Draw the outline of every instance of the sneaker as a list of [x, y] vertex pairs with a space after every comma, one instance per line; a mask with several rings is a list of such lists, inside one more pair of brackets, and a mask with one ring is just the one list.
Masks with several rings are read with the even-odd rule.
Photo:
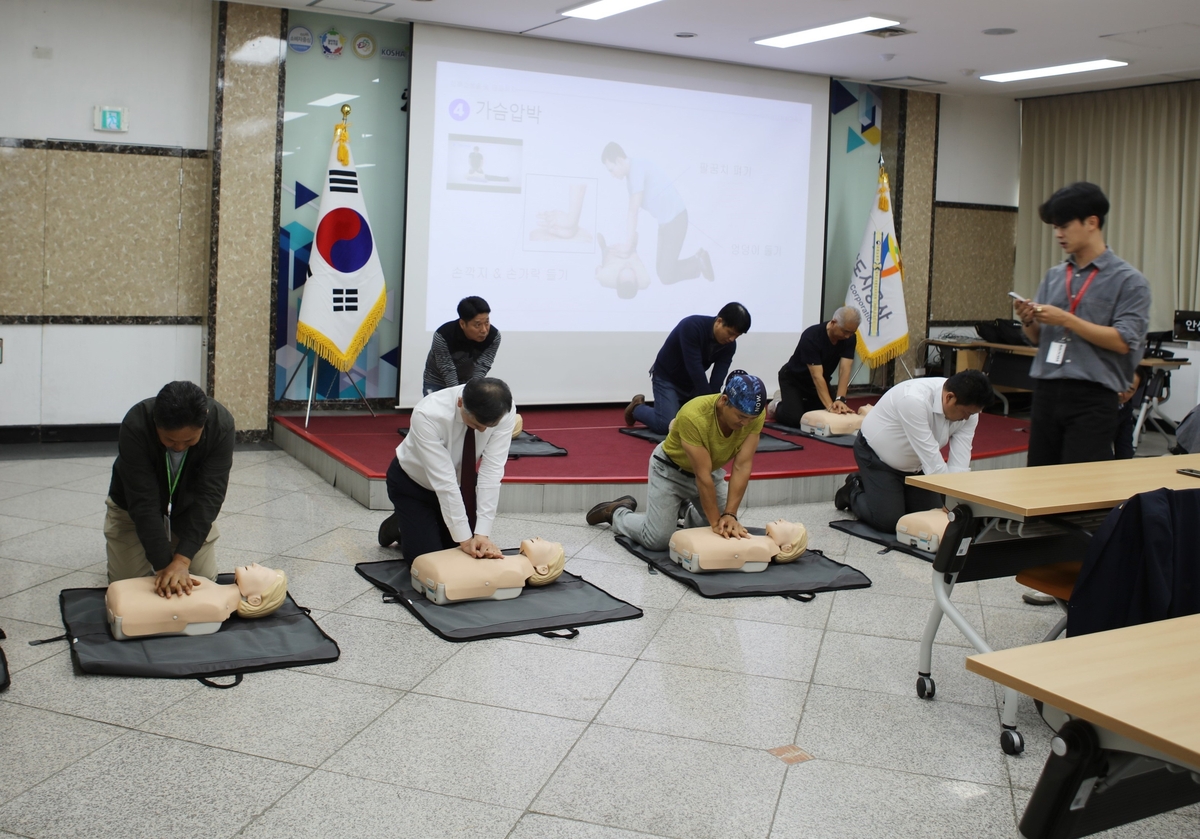
[[853, 488], [861, 485], [861, 480], [857, 472], [847, 475], [844, 485], [835, 493], [834, 502], [837, 509], [843, 511], [847, 511], [851, 509], [851, 495]]

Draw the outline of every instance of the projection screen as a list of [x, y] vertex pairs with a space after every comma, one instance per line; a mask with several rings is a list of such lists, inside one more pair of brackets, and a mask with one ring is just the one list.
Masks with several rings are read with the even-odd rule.
[[416, 24], [414, 31], [408, 202], [399, 403], [409, 408], [421, 397], [422, 373], [434, 329], [455, 317], [458, 300], [472, 294], [487, 299], [503, 341], [491, 374], [509, 381], [519, 405], [624, 401], [651, 388], [647, 373], [667, 333], [686, 314], [715, 314], [727, 301], [743, 302], [753, 316], [751, 331], [739, 340], [734, 366], [761, 376], [772, 389], [803, 328], [820, 319], [828, 112], [828, 78]]

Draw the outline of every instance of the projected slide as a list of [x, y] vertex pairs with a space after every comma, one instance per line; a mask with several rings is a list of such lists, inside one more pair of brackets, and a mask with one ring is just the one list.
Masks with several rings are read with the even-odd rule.
[[808, 321], [802, 309], [807, 221], [812, 105], [800, 103], [439, 61], [437, 65], [425, 325], [431, 331], [452, 316], [458, 300], [467, 295], [484, 295], [504, 332], [664, 332], [687, 313], [713, 312], [731, 299], [745, 303], [754, 317], [754, 332], [795, 332]]

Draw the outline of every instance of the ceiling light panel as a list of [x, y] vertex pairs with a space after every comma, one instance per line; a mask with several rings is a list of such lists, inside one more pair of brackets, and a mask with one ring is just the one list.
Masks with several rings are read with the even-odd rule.
[[757, 40], [753, 43], [765, 46], [785, 48], [856, 34], [898, 25], [899, 21], [873, 17], [865, 17], [844, 22]]
[[662, 0], [595, 0], [560, 12], [563, 16], [579, 18], [590, 20], [598, 20], [655, 3]]
[[1092, 61], [997, 74], [983, 75], [978, 78], [982, 80], [1002, 83], [1086, 72], [1127, 66], [1127, 62], [1105, 59]]

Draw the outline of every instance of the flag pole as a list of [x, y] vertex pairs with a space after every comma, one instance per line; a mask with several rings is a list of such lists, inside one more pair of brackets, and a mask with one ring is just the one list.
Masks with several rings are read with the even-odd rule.
[[304, 428], [308, 428], [317, 379], [319, 364], [319, 360], [314, 349], [313, 354], [313, 366], [312, 379], [310, 385], [310, 389], [308, 397]]

